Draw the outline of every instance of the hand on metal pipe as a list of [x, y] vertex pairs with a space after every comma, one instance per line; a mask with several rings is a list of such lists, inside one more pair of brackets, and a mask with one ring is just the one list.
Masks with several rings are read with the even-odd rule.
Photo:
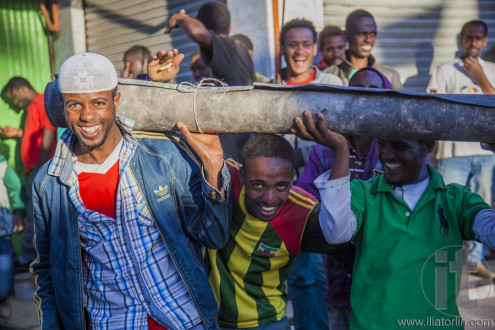
[[327, 128], [323, 114], [320, 113], [317, 115], [318, 121], [316, 125], [311, 114], [309, 111], [304, 111], [303, 116], [304, 122], [300, 117], [295, 118], [293, 127], [290, 131], [298, 137], [304, 140], [313, 141], [324, 146], [328, 147], [334, 151], [343, 150], [348, 150], [348, 141], [344, 136]]
[[218, 134], [214, 133], [191, 133], [186, 125], [178, 121], [177, 126], [193, 150], [202, 162], [205, 170], [208, 182], [213, 186], [223, 193], [223, 189], [221, 181], [219, 181], [219, 172], [222, 170], [224, 162], [223, 157], [223, 151]]

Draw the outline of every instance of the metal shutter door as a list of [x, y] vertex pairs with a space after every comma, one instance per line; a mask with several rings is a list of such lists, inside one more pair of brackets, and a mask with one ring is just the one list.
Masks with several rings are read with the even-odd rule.
[[132, 46], [138, 44], [148, 47], [154, 53], [162, 49], [168, 50], [176, 48], [186, 56], [181, 66], [181, 70], [177, 76], [177, 81], [194, 81], [190, 72], [188, 62], [191, 54], [198, 46], [193, 42], [179, 29], [174, 29], [171, 34], [164, 35], [165, 21], [171, 15], [184, 8], [190, 16], [195, 17], [200, 6], [209, 0], [173, 0], [169, 1], [163, 0], [86, 0], [84, 5], [87, 45], [87, 51], [100, 53], [108, 57], [119, 71], [123, 68], [122, 58], [125, 51]]
[[453, 59], [458, 48], [457, 43], [457, 36], [465, 22], [478, 18], [485, 21], [489, 25], [488, 42], [489, 46], [495, 42], [495, 0], [408, 0], [397, 1], [387, 0], [377, 0], [373, 1], [359, 0], [338, 1], [324, 0], [324, 14], [325, 24], [333, 24], [344, 26], [347, 15], [355, 9], [364, 9], [374, 15], [378, 28], [378, 37], [373, 53], [378, 62], [391, 66], [399, 71], [406, 90], [424, 92], [429, 79], [429, 73], [438, 65]]

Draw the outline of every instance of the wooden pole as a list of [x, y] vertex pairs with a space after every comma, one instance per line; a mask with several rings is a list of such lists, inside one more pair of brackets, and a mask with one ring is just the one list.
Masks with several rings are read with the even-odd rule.
[[279, 10], [278, 9], [278, 0], [272, 0], [273, 16], [274, 31], [275, 43], [275, 55], [276, 77], [276, 82], [277, 84], [281, 84], [281, 78], [280, 74], [281, 68], [281, 64], [280, 43], [279, 39], [280, 35]]

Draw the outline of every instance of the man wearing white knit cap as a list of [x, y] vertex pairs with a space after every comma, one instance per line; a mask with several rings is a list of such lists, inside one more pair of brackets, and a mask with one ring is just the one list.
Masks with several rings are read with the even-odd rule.
[[[35, 219], [35, 240], [38, 256], [32, 267], [38, 288], [35, 297], [42, 328], [105, 329], [216, 329], [217, 306], [205, 274], [201, 251], [202, 246], [215, 249], [221, 248], [226, 242], [231, 213], [229, 172], [223, 162], [222, 151], [217, 135], [191, 134], [182, 123], [176, 124], [188, 141], [170, 133], [152, 133], [132, 131], [133, 121], [116, 115], [120, 98], [117, 88], [117, 74], [113, 65], [106, 57], [91, 52], [72, 56], [63, 63], [59, 71], [58, 84], [62, 97], [63, 107], [68, 128], [61, 137], [53, 159], [40, 170], [34, 181], [33, 196]], [[150, 77], [156, 81], [168, 81], [178, 72], [183, 56], [175, 50], [169, 53], [163, 51], [152, 57], [148, 66]], [[192, 156], [191, 146], [199, 157]]]

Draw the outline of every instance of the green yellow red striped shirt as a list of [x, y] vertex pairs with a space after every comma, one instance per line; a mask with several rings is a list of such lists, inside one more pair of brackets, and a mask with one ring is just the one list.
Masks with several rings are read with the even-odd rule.
[[244, 188], [240, 179], [240, 165], [228, 159], [227, 163], [231, 174], [234, 202], [234, 210], [229, 239], [225, 247], [220, 250], [208, 250], [205, 257], [209, 281], [219, 306], [218, 322], [222, 327], [237, 328], [247, 328], [259, 326], [282, 319], [285, 315], [285, 310], [287, 299], [284, 283], [288, 276], [294, 255], [300, 252], [302, 236], [308, 217], [317, 203], [316, 199], [312, 195], [297, 187], [292, 187], [288, 201], [282, 206], [273, 220], [269, 222], [262, 221], [247, 213], [244, 201], [245, 197]]

